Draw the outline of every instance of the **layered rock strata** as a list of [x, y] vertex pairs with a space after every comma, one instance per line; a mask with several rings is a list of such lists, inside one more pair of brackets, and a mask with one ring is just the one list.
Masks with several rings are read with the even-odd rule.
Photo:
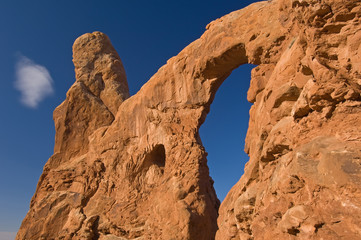
[[[242, 10], [233, 12], [209, 24], [205, 33], [170, 60], [147, 82], [137, 94], [129, 98], [127, 83], [122, 63], [105, 35], [100, 33], [86, 34], [77, 39], [73, 46], [76, 81], [67, 94], [67, 99], [53, 112], [57, 132], [54, 153], [45, 166], [28, 212], [17, 235], [17, 239], [253, 239], [359, 239], [361, 235], [361, 52], [361, 1], [331, 0], [274, 0], [253, 4]], [[248, 99], [252, 104], [245, 149], [250, 157], [242, 177], [229, 193], [220, 208], [207, 167], [206, 153], [199, 136], [199, 128], [205, 120], [216, 91], [232, 70], [245, 63], [259, 65], [253, 69]]]

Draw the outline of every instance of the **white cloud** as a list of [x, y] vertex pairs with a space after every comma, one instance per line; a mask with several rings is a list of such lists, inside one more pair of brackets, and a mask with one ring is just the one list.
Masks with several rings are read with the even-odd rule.
[[36, 108], [41, 101], [46, 97], [50, 95], [54, 92], [52, 85], [53, 81], [47, 69], [44, 67], [35, 63], [28, 58], [24, 56], [20, 56], [18, 61], [16, 65], [16, 79], [15, 86], [21, 93], [21, 102], [27, 106], [32, 108]]
[[17, 232], [0, 232], [0, 239], [3, 240], [11, 240], [15, 239], [16, 233]]

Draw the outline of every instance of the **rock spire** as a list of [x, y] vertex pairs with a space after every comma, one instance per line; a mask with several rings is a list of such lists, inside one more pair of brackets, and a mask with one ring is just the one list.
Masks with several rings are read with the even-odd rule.
[[[219, 240], [252, 239], [359, 239], [361, 235], [361, 94], [361, 2], [341, 0], [275, 0], [256, 3], [211, 22], [203, 35], [166, 63], [135, 95], [128, 99], [129, 95], [125, 74], [121, 61], [105, 35], [101, 33], [85, 34], [76, 40], [73, 46], [76, 81], [67, 94], [67, 98], [54, 112], [56, 139], [54, 154], [45, 165], [29, 210], [17, 235], [17, 239], [165, 239]], [[258, 65], [253, 69], [248, 99], [252, 104], [245, 149], [251, 158], [245, 168], [245, 173], [220, 206], [207, 167], [206, 153], [199, 136], [199, 128], [206, 118], [217, 89], [235, 68], [246, 63]]]

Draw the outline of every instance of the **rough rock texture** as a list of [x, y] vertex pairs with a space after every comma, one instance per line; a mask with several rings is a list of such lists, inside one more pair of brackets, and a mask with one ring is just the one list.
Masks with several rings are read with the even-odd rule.
[[[57, 130], [55, 152], [46, 165], [27, 213], [16, 239], [195, 239], [360, 239], [361, 229], [361, 1], [337, 0], [274, 0], [254, 4], [244, 9], [229, 14], [209, 24], [205, 33], [176, 56], [170, 59], [142, 88], [137, 94], [124, 101], [128, 96], [127, 85], [122, 64], [107, 38], [101, 33], [86, 34], [76, 40], [73, 49], [77, 80], [68, 92], [66, 100], [54, 111], [54, 119]], [[245, 63], [258, 64], [253, 70], [248, 100], [254, 104], [251, 109], [245, 149], [250, 157], [242, 177], [229, 193], [220, 207], [209, 176], [205, 152], [197, 131], [205, 119], [216, 91], [232, 70]]]

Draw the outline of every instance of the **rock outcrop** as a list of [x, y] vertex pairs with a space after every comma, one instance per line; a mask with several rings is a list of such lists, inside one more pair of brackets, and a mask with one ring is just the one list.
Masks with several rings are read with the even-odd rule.
[[[137, 94], [129, 98], [127, 83], [122, 63], [105, 35], [100, 33], [86, 34], [77, 39], [73, 46], [76, 81], [67, 94], [67, 99], [53, 112], [57, 132], [54, 153], [45, 166], [28, 212], [17, 235], [17, 239], [203, 239], [361, 239], [361, 72], [361, 1], [331, 0], [275, 0], [252, 4], [243, 10], [235, 11], [209, 24], [205, 33], [170, 60], [147, 82]], [[233, 187], [220, 207], [208, 170], [205, 150], [202, 145], [198, 130], [205, 120], [216, 91], [232, 70], [245, 63], [259, 65], [253, 69], [248, 99], [252, 104], [245, 149], [250, 157], [241, 180]]]

